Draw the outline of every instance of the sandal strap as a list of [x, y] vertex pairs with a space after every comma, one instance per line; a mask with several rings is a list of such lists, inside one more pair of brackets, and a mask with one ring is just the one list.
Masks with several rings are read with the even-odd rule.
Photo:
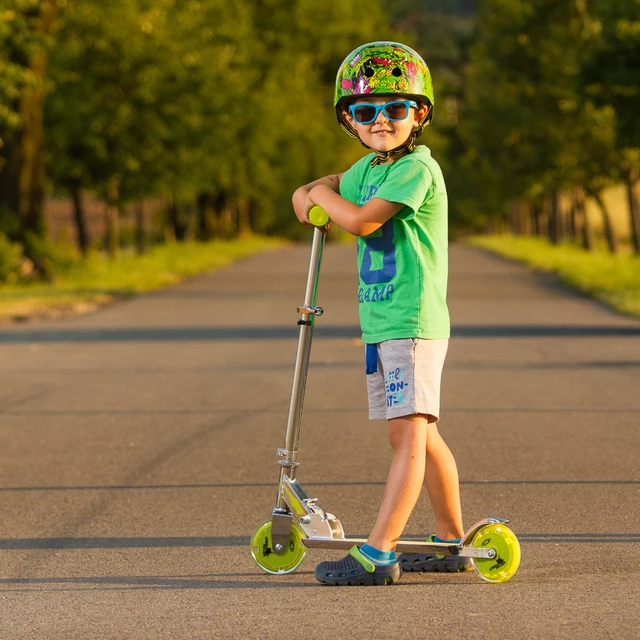
[[349, 550], [349, 555], [353, 557], [359, 564], [361, 564], [368, 573], [374, 573], [376, 568], [374, 564], [367, 558], [363, 555], [357, 545], [355, 545]]

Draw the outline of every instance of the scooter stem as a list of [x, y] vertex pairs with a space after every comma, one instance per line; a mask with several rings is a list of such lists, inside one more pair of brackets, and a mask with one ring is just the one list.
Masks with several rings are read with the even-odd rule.
[[278, 450], [279, 463], [281, 467], [277, 504], [277, 508], [285, 508], [285, 503], [280, 488], [283, 482], [283, 477], [285, 473], [291, 480], [295, 479], [296, 469], [299, 464], [297, 460], [299, 435], [307, 376], [315, 318], [323, 314], [323, 308], [315, 306], [319, 275], [326, 233], [317, 227], [314, 230], [304, 304], [297, 309], [300, 316], [298, 323], [300, 328], [286, 431], [285, 437], [284, 448]]

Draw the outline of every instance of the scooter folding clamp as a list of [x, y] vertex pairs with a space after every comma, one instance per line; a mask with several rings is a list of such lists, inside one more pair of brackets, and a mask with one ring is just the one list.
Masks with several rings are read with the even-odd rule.
[[279, 448], [277, 451], [278, 459], [279, 457], [278, 464], [282, 467], [292, 469], [298, 467], [300, 463], [296, 460], [297, 456], [297, 452], [293, 451], [289, 451], [283, 448]]
[[297, 307], [297, 312], [303, 315], [309, 315], [322, 316], [324, 312], [323, 308], [319, 306], [312, 307], [312, 306], [305, 304]]

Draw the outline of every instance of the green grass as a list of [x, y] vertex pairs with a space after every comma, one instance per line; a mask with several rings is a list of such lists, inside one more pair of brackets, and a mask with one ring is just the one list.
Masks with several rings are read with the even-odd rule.
[[88, 312], [110, 302], [177, 283], [192, 276], [226, 266], [239, 258], [282, 246], [285, 241], [255, 236], [236, 240], [201, 243], [190, 242], [156, 246], [143, 256], [125, 255], [117, 261], [110, 261], [104, 256], [97, 253], [57, 274], [51, 284], [39, 283], [0, 285], [0, 322], [32, 319], [42, 317], [57, 317]]
[[629, 255], [614, 255], [602, 251], [589, 252], [572, 245], [554, 246], [544, 239], [527, 237], [506, 236], [478, 236], [468, 239], [470, 243], [500, 255], [525, 263], [535, 269], [557, 274], [563, 282], [611, 306], [619, 312], [640, 318], [640, 257]]

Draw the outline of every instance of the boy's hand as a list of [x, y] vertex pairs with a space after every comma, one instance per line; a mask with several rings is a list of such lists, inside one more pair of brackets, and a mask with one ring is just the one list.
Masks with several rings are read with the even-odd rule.
[[307, 226], [311, 227], [313, 226], [308, 219], [308, 210], [306, 206], [306, 203], [309, 191], [307, 187], [304, 186], [297, 189], [294, 193], [292, 200], [292, 202], [295, 214], [299, 221]]
[[326, 176], [308, 184], [298, 188], [294, 193], [292, 199], [293, 208], [297, 218], [303, 224], [312, 228], [317, 228], [309, 222], [308, 212], [315, 203], [307, 204], [309, 194], [315, 187], [320, 186], [326, 187], [335, 193], [339, 194], [339, 187], [342, 174], [331, 175]]
[[317, 201], [314, 196], [325, 187], [321, 186], [316, 186], [311, 189], [308, 193], [304, 205], [303, 212], [304, 218], [304, 222], [314, 226], [311, 222], [309, 218], [309, 211], [315, 206], [320, 204]]

